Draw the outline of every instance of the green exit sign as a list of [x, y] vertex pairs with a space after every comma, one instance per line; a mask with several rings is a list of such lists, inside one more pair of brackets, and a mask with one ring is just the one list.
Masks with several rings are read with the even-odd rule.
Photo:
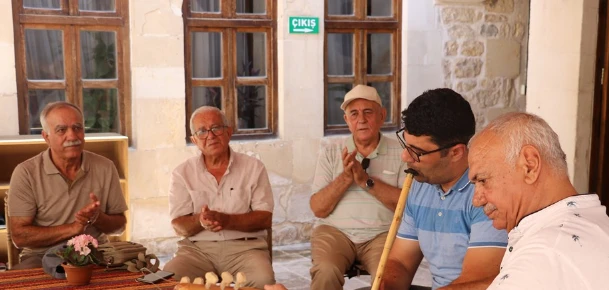
[[294, 17], [289, 17], [289, 34], [319, 34], [319, 17], [304, 17], [296, 16]]

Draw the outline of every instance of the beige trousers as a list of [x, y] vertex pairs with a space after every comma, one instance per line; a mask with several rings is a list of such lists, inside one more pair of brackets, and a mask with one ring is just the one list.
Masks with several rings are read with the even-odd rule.
[[333, 227], [325, 225], [320, 225], [313, 230], [311, 241], [312, 266], [310, 272], [312, 280], [311, 285], [311, 290], [341, 290], [345, 282], [343, 274], [350, 268], [354, 261], [358, 261], [362, 265], [363, 269], [367, 271], [374, 277], [382, 254], [387, 233], [380, 234], [371, 240], [363, 243], [354, 243], [339, 230]]
[[163, 270], [175, 273], [174, 278], [179, 279], [184, 276], [188, 276], [192, 280], [197, 277], [203, 277], [208, 272], [215, 272], [219, 278], [221, 273], [226, 271], [230, 273], [234, 276], [239, 272], [243, 272], [246, 276], [248, 281], [246, 287], [254, 287], [262, 289], [265, 284], [274, 284], [275, 282], [273, 269], [267, 243], [264, 237], [252, 240], [210, 241], [201, 241], [193, 242], [187, 239], [184, 239], [178, 242], [178, 249], [175, 257], [164, 266]]

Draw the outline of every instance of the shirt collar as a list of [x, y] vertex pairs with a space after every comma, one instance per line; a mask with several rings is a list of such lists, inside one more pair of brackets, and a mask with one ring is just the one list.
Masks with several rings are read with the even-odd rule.
[[[42, 153], [43, 166], [44, 170], [47, 175], [57, 174], [61, 174], [59, 170], [56, 167], [52, 160], [50, 155], [51, 153], [50, 148], [49, 148]], [[88, 172], [90, 168], [89, 159], [88, 161], [87, 155], [83, 149], [83, 151], [81, 155], [81, 168], [84, 172]]]
[[[373, 152], [366, 157], [369, 159], [373, 159], [377, 157], [379, 155], [383, 155], [387, 154], [388, 149], [386, 148], [388, 147], [386, 139], [381, 133], [379, 133], [380, 137], [379, 143]], [[346, 146], [348, 150], [348, 152], [352, 152], [356, 149], [353, 137], [353, 135], [351, 135], [346, 141]], [[360, 153], [357, 154], [358, 160], [359, 160], [363, 159], [363, 155], [362, 157]]]
[[468, 177], [469, 168], [466, 169], [466, 170], [457, 182], [445, 193], [443, 191], [440, 185], [436, 184], [434, 185], [439, 192], [443, 195], [447, 195], [453, 192], [453, 191], [457, 191], [461, 192], [463, 191], [471, 185], [472, 185]]
[[[229, 144], [229, 162], [227, 166], [227, 170], [226, 173], [228, 173], [235, 159], [234, 158], [235, 155], [233, 149], [232, 149]], [[207, 171], [207, 169], [204, 161], [204, 157], [203, 153], [200, 153], [199, 158], [198, 166], [202, 166], [201, 167], [203, 171]]]
[[526, 215], [521, 219], [514, 229], [522, 228], [523, 231], [537, 224], [538, 224], [539, 219], [546, 220], [561, 211], [573, 211], [574, 216], [579, 213], [575, 212], [576, 208], [587, 208], [599, 202], [598, 194], [592, 193], [586, 193], [584, 194], [579, 194], [567, 197], [554, 203]]

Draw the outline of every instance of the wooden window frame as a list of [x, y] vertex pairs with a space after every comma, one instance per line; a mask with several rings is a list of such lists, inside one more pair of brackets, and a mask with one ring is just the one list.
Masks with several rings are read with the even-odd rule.
[[[233, 139], [242, 139], [274, 137], [277, 126], [277, 85], [276, 81], [277, 71], [276, 37], [277, 25], [274, 19], [276, 14], [276, 4], [274, 0], [265, 0], [266, 14], [236, 14], [236, 0], [221, 0], [220, 12], [191, 12], [191, 0], [184, 0], [183, 7], [185, 38], [185, 51], [186, 101], [186, 120], [185, 125], [187, 142], [190, 142], [191, 135], [189, 121], [192, 111], [192, 99], [193, 87], [200, 86], [222, 87], [222, 108], [227, 118], [233, 125]], [[192, 32], [220, 32], [222, 36], [222, 74], [221, 78], [199, 79], [193, 79], [191, 50], [192, 40]], [[266, 51], [266, 68], [267, 72], [265, 77], [251, 77], [245, 78], [237, 76], [238, 68], [236, 49], [236, 36], [237, 32], [262, 32], [266, 33], [265, 47]], [[255, 129], [239, 129], [236, 109], [237, 89], [238, 85], [266, 85], [266, 107], [267, 128]]]
[[[78, 1], [66, 0], [60, 0], [61, 10], [23, 8], [23, 0], [14, 0], [12, 5], [15, 45], [17, 84], [19, 119], [19, 132], [23, 135], [30, 135], [29, 121], [30, 117], [28, 107], [29, 100], [27, 92], [31, 89], [64, 89], [66, 101], [73, 103], [83, 109], [83, 89], [92, 88], [107, 89], [111, 88], [117, 90], [117, 100], [119, 124], [119, 133], [126, 136], [131, 136], [131, 95], [129, 66], [130, 68], [129, 29], [128, 0], [115, 0], [115, 12], [105, 12], [79, 11]], [[63, 31], [64, 61], [64, 80], [28, 81], [26, 73], [25, 30], [34, 28], [59, 30]], [[102, 80], [86, 80], [81, 78], [81, 63], [80, 34], [81, 30], [112, 32], [116, 32], [116, 57], [117, 75], [116, 79]]]
[[[391, 16], [366, 16], [365, 0], [353, 0], [354, 15], [328, 15], [328, 2], [333, 0], [324, 0], [325, 7], [324, 16], [325, 23], [324, 40], [324, 129], [326, 134], [340, 134], [349, 133], [348, 125], [328, 125], [328, 119], [327, 92], [328, 84], [341, 83], [350, 83], [354, 86], [358, 84], [367, 84], [371, 82], [391, 82], [391, 103], [392, 107], [386, 109], [392, 116], [389, 122], [385, 122], [381, 128], [383, 130], [394, 130], [400, 127], [401, 87], [401, 33], [402, 29], [401, 20], [401, 0], [386, 0], [392, 2], [393, 12]], [[329, 76], [327, 65], [327, 45], [328, 33], [353, 33], [354, 64], [352, 76]], [[391, 67], [392, 75], [367, 75], [367, 60], [366, 47], [369, 33], [388, 33], [392, 35]]]

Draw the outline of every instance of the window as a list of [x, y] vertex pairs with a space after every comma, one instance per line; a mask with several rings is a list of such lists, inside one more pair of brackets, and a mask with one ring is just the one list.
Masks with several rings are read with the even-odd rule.
[[340, 106], [346, 93], [357, 84], [365, 84], [376, 88], [388, 113], [383, 128], [395, 128], [399, 125], [400, 91], [400, 74], [399, 67], [400, 61], [401, 1], [393, 0], [325, 0], [325, 23], [325, 129], [327, 133], [344, 133], [347, 129]]
[[40, 113], [47, 103], [62, 100], [76, 104], [83, 110], [86, 132], [116, 132], [125, 135], [130, 135], [130, 93], [128, 77], [128, 4], [127, 0], [15, 0], [13, 11], [15, 42], [20, 134], [39, 134], [42, 128], [39, 119]]
[[[188, 120], [195, 109], [205, 105], [218, 107], [223, 111], [234, 126], [234, 135], [239, 136], [261, 136], [273, 134], [276, 127], [276, 112], [274, 108], [276, 103], [275, 65], [276, 59], [275, 37], [276, 23], [274, 19], [275, 0], [186, 0], [184, 4], [185, 25], [186, 97], [186, 114]], [[186, 133], [190, 136], [189, 120], [186, 121]]]

